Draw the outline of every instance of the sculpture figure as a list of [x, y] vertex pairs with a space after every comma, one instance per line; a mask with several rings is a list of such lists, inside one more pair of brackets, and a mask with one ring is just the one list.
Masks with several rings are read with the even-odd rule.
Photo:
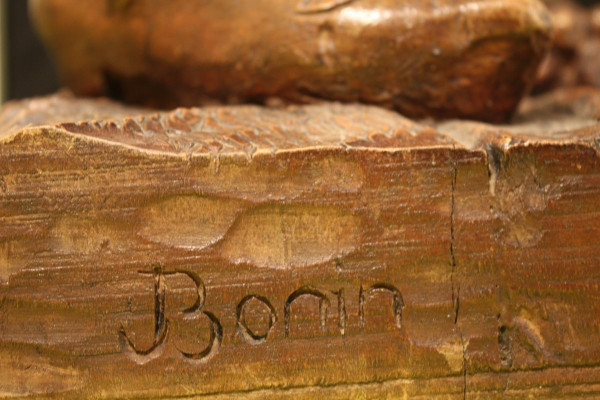
[[111, 94], [133, 102], [162, 107], [195, 106], [210, 102], [266, 102], [275, 97], [294, 104], [326, 100], [369, 103], [392, 108], [410, 117], [467, 118], [502, 122], [511, 116], [519, 101], [531, 85], [537, 66], [547, 47], [551, 22], [546, 9], [538, 0], [441, 0], [426, 2], [418, 0], [149, 0], [128, 1], [31, 0], [32, 14], [43, 37], [54, 53], [64, 80], [79, 95]]

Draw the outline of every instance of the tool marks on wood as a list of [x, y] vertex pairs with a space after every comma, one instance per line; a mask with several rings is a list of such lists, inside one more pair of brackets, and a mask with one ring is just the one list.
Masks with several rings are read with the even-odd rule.
[[151, 346], [145, 349], [140, 348], [134, 344], [127, 334], [124, 327], [121, 327], [119, 331], [119, 344], [123, 353], [138, 364], [145, 364], [159, 357], [164, 350], [167, 341], [169, 330], [169, 322], [165, 315], [165, 309], [166, 287], [164, 273], [161, 266], [155, 266], [152, 272], [147, 272], [141, 271], [140, 274], [145, 275], [152, 275], [154, 283], [154, 337]]
[[[278, 319], [275, 309], [267, 298], [263, 296], [253, 295], [248, 295], [243, 298], [238, 305], [236, 313], [238, 331], [243, 338], [250, 344], [259, 344], [265, 341]], [[247, 309], [253, 304], [261, 305], [263, 310], [265, 310], [268, 314], [268, 326], [263, 334], [257, 333], [253, 331], [247, 321], [246, 314]]]
[[181, 356], [186, 360], [193, 363], [205, 363], [217, 354], [223, 340], [223, 329], [220, 321], [212, 312], [202, 310], [206, 297], [206, 290], [202, 279], [193, 272], [184, 270], [166, 271], [162, 265], [156, 265], [151, 272], [145, 271], [140, 271], [140, 275], [151, 275], [154, 280], [154, 337], [152, 345], [146, 349], [139, 349], [128, 336], [123, 326], [119, 331], [119, 344], [123, 353], [138, 364], [145, 364], [161, 356], [168, 342], [169, 326], [169, 320], [166, 315], [166, 284], [165, 280], [167, 276], [182, 274], [190, 278], [194, 284], [196, 293], [196, 299], [193, 305], [180, 312], [186, 320], [194, 319], [204, 316], [210, 321], [210, 335], [209, 344], [202, 350], [198, 352], [190, 352], [182, 350], [176, 345], [175, 346]]
[[243, 209], [243, 202], [221, 198], [202, 197], [190, 195], [173, 197], [145, 207], [140, 213], [141, 224], [140, 235], [151, 241], [174, 247], [192, 250], [200, 250], [221, 240]]
[[201, 364], [205, 363], [217, 355], [223, 339], [223, 328], [218, 318], [212, 313], [204, 310], [203, 313], [210, 321], [210, 336], [209, 343], [206, 348], [198, 352], [187, 352], [177, 348], [184, 359], [192, 363]]
[[359, 314], [361, 331], [365, 329], [365, 310], [368, 300], [372, 297], [380, 293], [385, 293], [387, 292], [392, 294], [392, 310], [396, 327], [401, 330], [402, 326], [402, 311], [405, 305], [401, 292], [393, 285], [386, 283], [377, 283], [366, 290], [365, 291], [361, 285], [359, 296]]
[[352, 252], [359, 247], [361, 240], [361, 218], [346, 212], [337, 207], [287, 206], [275, 205], [277, 206], [265, 206], [241, 216], [229, 235], [225, 238], [222, 249], [222, 255], [232, 263], [245, 263], [258, 267], [285, 270], [313, 265], [327, 262]]
[[292, 304], [302, 297], [310, 297], [315, 298], [318, 302], [318, 317], [321, 333], [326, 333], [328, 310], [330, 306], [330, 302], [325, 293], [316, 289], [308, 287], [303, 287], [293, 292], [286, 301], [284, 311], [285, 335], [286, 339], [290, 334], [290, 327]]
[[[154, 322], [153, 339], [150, 346], [143, 348], [134, 343], [123, 325], [118, 329], [118, 340], [122, 353], [138, 364], [143, 365], [162, 356], [174, 331], [185, 329], [182, 325], [172, 324], [169, 316], [182, 315], [185, 322], [205, 317], [210, 322], [210, 336], [208, 345], [200, 351], [193, 352], [185, 350], [176, 342], [173, 346], [182, 358], [194, 364], [203, 364], [217, 355], [223, 343], [224, 331], [221, 319], [230, 320], [228, 316], [217, 316], [214, 312], [204, 310], [207, 294], [207, 289], [202, 279], [194, 271], [182, 269], [169, 269], [157, 264], [149, 271], [139, 271], [140, 275], [153, 277]], [[346, 290], [342, 287], [335, 291], [306, 286], [302, 286], [291, 293], [283, 303], [283, 332], [275, 333], [274, 340], [290, 340], [323, 336], [341, 336], [345, 338], [348, 334], [348, 311], [346, 307]], [[249, 345], [262, 345], [272, 334], [278, 321], [277, 309], [266, 295], [248, 294], [239, 301], [235, 309], [235, 331]], [[403, 298], [400, 292], [394, 285], [381, 282], [370, 286], [368, 290], [364, 290], [362, 284], [357, 292], [358, 307], [351, 316], [354, 320], [351, 336], [363, 335], [365, 323], [365, 302], [380, 293], [389, 293], [393, 296], [391, 306], [394, 317], [394, 328], [400, 329], [402, 320]], [[166, 310], [167, 278], [175, 275], [184, 275], [192, 282], [196, 293], [194, 304], [181, 311]], [[333, 300], [337, 302], [337, 333], [328, 329], [329, 312]], [[372, 332], [379, 330], [388, 330], [385, 326], [386, 322], [374, 322]], [[189, 339], [189, 334], [196, 335], [201, 333], [195, 328], [186, 330]], [[187, 345], [197, 342], [195, 337], [189, 341], [185, 341]], [[313, 322], [317, 323], [318, 329], [312, 329]], [[292, 337], [292, 324], [297, 326]]]
[[131, 245], [129, 228], [126, 224], [120, 225], [112, 221], [108, 218], [104, 218], [95, 216], [65, 216], [58, 219], [50, 230], [49, 235], [49, 241], [55, 252], [66, 254], [78, 254], [91, 255], [106, 251], [119, 252], [128, 250]]

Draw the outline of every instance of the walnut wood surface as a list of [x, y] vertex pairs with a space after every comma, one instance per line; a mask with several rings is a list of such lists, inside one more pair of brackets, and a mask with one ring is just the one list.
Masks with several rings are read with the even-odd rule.
[[86, 95], [110, 94], [137, 103], [161, 107], [196, 106], [208, 102], [268, 102], [273, 97], [292, 103], [314, 102], [323, 99], [369, 103], [396, 109], [409, 116], [460, 117], [503, 122], [511, 116], [519, 101], [533, 82], [538, 64], [545, 53], [549, 41], [550, 19], [546, 9], [538, 0], [251, 0], [30, 0], [32, 14], [43, 38], [53, 52], [64, 80], [76, 93]]
[[600, 180], [598, 91], [567, 91], [526, 103], [513, 126], [496, 126], [462, 120], [427, 125], [369, 106], [329, 104], [278, 109], [249, 106], [184, 109], [168, 112], [122, 108], [106, 100], [77, 100], [66, 95], [8, 104], [0, 116], [0, 396], [44, 398], [378, 399], [385, 398], [448, 399], [597, 398], [600, 385], [600, 269]]

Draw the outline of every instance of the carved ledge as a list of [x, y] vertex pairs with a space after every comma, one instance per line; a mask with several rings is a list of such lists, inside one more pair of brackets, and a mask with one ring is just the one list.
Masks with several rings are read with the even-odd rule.
[[308, 399], [425, 397], [550, 398], [558, 395], [589, 396], [600, 382], [599, 293], [600, 223], [599, 91], [577, 89], [526, 102], [513, 125], [500, 126], [464, 121], [418, 122], [369, 106], [329, 104], [275, 108], [246, 106], [181, 109], [170, 112], [125, 108], [104, 100], [80, 100], [64, 95], [9, 104], [0, 113], [0, 391], [5, 396], [57, 396], [64, 398], [187, 396]]

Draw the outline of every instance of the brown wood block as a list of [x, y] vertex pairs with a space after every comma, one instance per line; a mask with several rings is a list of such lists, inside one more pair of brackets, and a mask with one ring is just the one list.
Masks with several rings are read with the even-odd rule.
[[370, 106], [329, 104], [278, 109], [247, 106], [183, 109], [167, 112], [125, 108], [103, 100], [82, 100], [63, 95], [8, 104], [0, 114], [0, 396], [44, 398], [375, 399], [389, 398], [446, 399], [597, 398], [600, 386], [600, 269], [600, 164], [596, 116], [600, 93], [591, 90], [564, 92], [526, 103], [513, 126], [497, 126], [453, 120], [431, 126]]
[[327, 100], [368, 103], [395, 109], [410, 117], [457, 117], [502, 122], [511, 117], [520, 100], [533, 84], [537, 67], [549, 46], [551, 25], [547, 8], [537, 0], [253, 0], [30, 0], [31, 14], [44, 41], [53, 54], [65, 83], [79, 95], [110, 95], [135, 103], [158, 107], [196, 106], [209, 103], [271, 102], [312, 103]]

